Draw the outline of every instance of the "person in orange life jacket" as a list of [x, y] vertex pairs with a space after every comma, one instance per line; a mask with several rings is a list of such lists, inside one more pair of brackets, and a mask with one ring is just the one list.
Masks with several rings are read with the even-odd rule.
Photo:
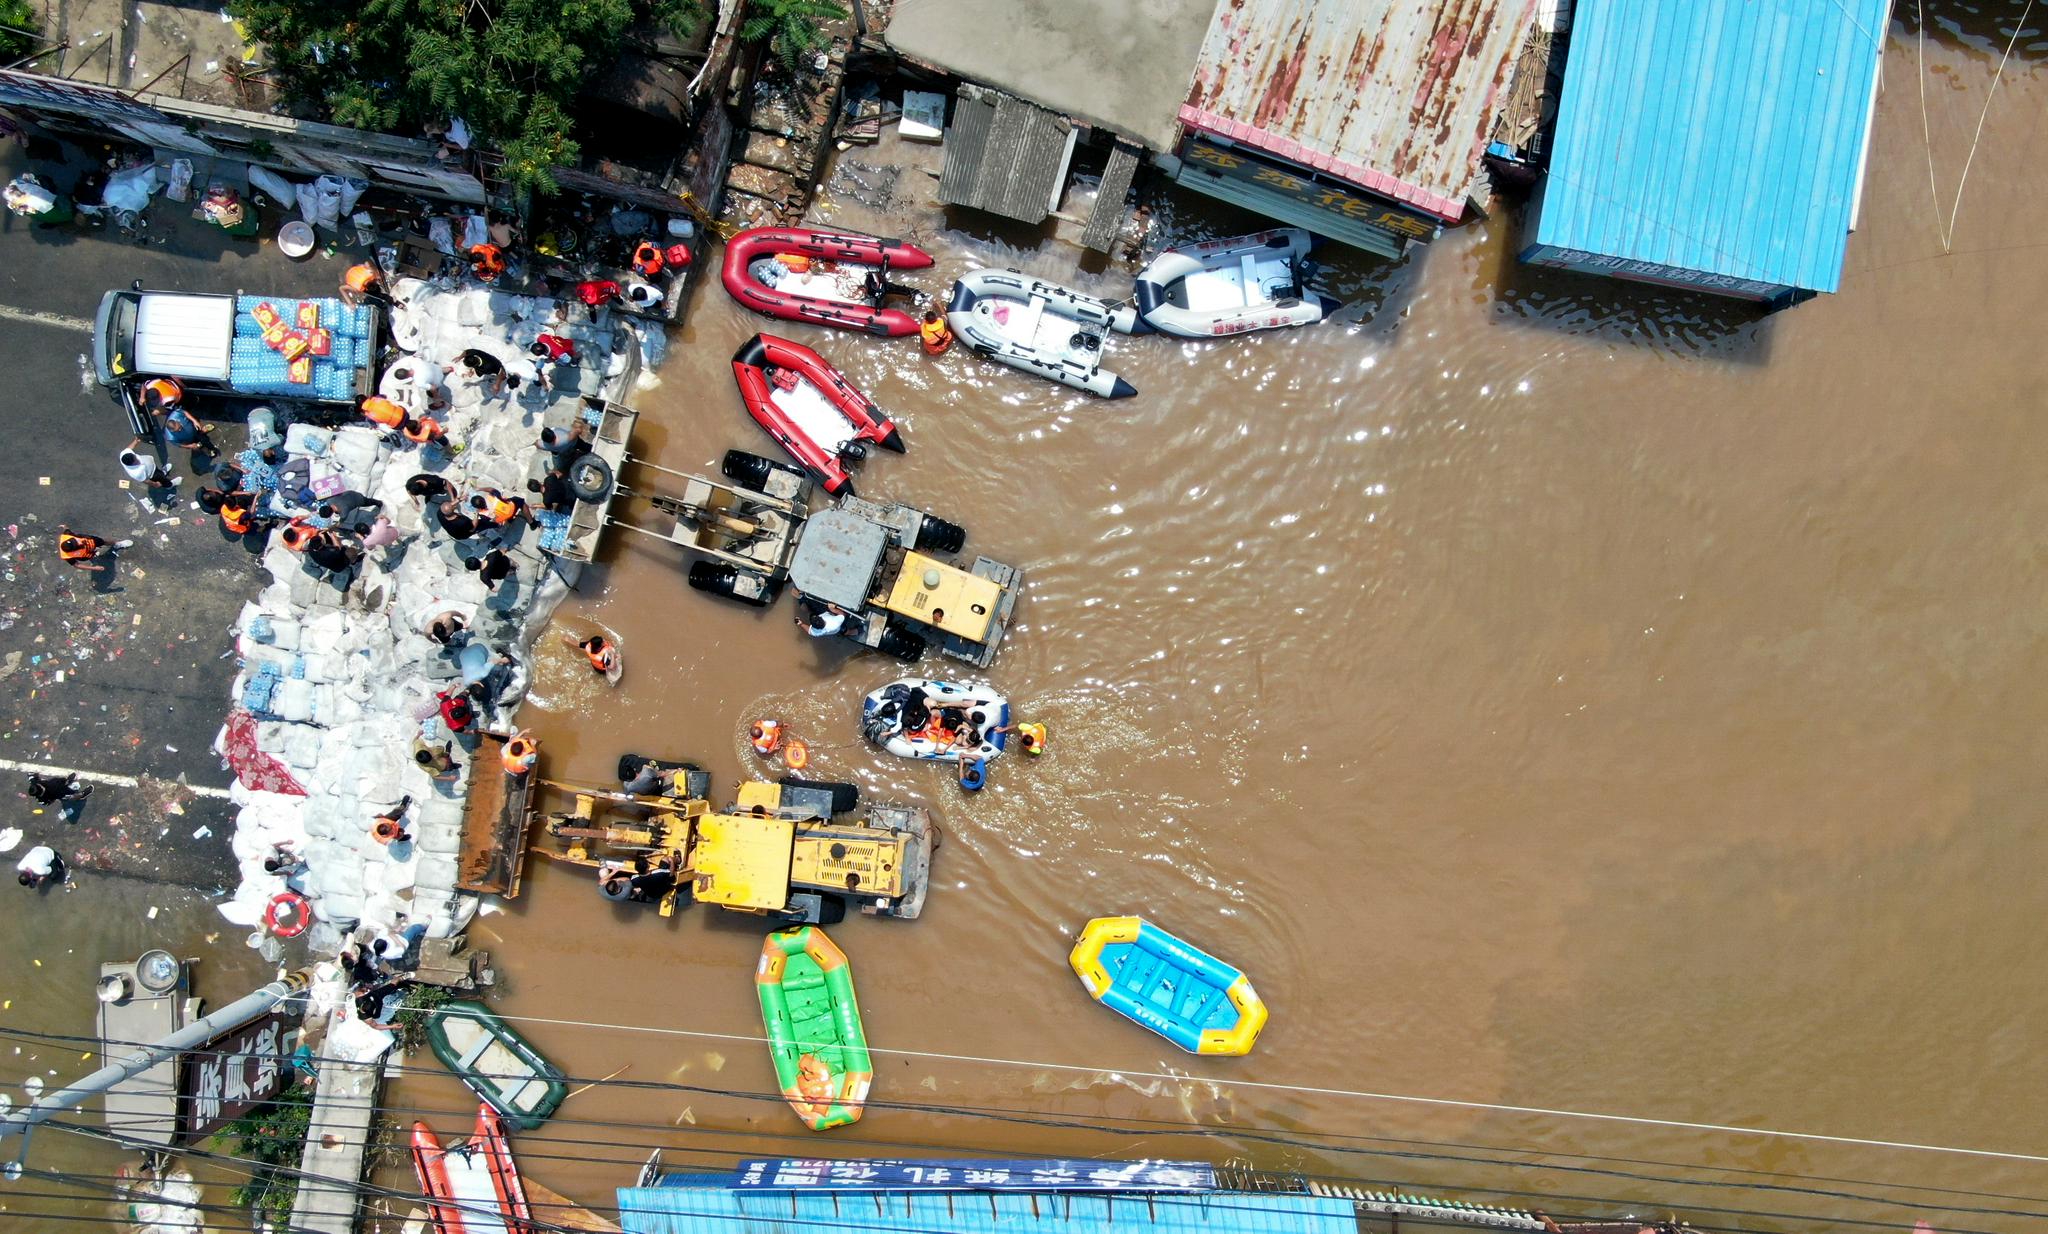
[[522, 729], [514, 733], [506, 742], [501, 752], [501, 766], [507, 774], [516, 777], [523, 776], [532, 771], [537, 762], [537, 744], [528, 731]]
[[141, 403], [148, 411], [160, 415], [171, 409], [181, 405], [183, 394], [182, 385], [173, 378], [157, 377], [142, 383], [140, 390]]
[[260, 515], [255, 512], [255, 494], [240, 491], [223, 495], [218, 513], [223, 529], [236, 536], [255, 534], [267, 535], [279, 520], [274, 517]]
[[366, 300], [388, 305], [393, 303], [392, 296], [384, 289], [382, 273], [373, 263], [363, 262], [352, 266], [344, 272], [338, 297], [350, 308], [356, 307]]
[[583, 652], [594, 672], [607, 676], [618, 663], [618, 650], [603, 634], [593, 634], [589, 638], [579, 641], [565, 633], [562, 638], [564, 644]]
[[68, 526], [60, 524], [56, 545], [59, 558], [74, 568], [101, 573], [111, 567], [96, 560], [103, 553], [111, 559], [123, 548], [129, 547], [132, 542], [126, 540], [111, 544], [102, 538], [73, 532]]
[[423, 417], [410, 420], [401, 430], [402, 435], [409, 441], [421, 446], [446, 444], [446, 436], [439, 422], [430, 417]]
[[472, 246], [467, 254], [472, 273], [485, 283], [493, 283], [506, 272], [507, 266], [503, 251], [498, 245], [487, 243]]
[[478, 575], [488, 591], [494, 591], [497, 584], [514, 573], [514, 564], [511, 558], [499, 549], [493, 549], [483, 556], [471, 558], [465, 562], [465, 567]]
[[661, 274], [665, 266], [665, 257], [662, 249], [651, 241], [644, 240], [637, 245], [631, 263], [633, 270], [644, 278], [655, 278]]
[[919, 328], [920, 339], [925, 352], [930, 355], [943, 354], [953, 344], [953, 335], [943, 316], [936, 311], [926, 311], [923, 315]]
[[517, 519], [524, 518], [530, 526], [538, 527], [539, 521], [522, 498], [504, 496], [494, 488], [486, 488], [470, 498], [470, 507], [496, 527], [504, 527]]
[[373, 395], [358, 400], [358, 407], [364, 417], [374, 425], [384, 430], [392, 432], [402, 431], [410, 417], [401, 405], [389, 399]]

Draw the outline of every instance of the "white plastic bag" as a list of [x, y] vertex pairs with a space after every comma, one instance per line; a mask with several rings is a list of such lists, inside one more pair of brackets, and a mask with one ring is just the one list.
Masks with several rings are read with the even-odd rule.
[[297, 203], [297, 187], [294, 182], [267, 168], [253, 164], [247, 166], [247, 177], [252, 187], [282, 205]]

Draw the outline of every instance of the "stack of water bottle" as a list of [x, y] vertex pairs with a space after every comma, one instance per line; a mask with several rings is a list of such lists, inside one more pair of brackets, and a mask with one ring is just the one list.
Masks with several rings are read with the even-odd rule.
[[[375, 340], [370, 337], [372, 311], [367, 305], [350, 308], [335, 298], [300, 299], [243, 295], [238, 297], [230, 367], [236, 387], [246, 392], [343, 402], [354, 395], [357, 371], [374, 360]], [[287, 330], [310, 334], [313, 328], [328, 331], [328, 355], [306, 354], [311, 363], [306, 381], [293, 381], [289, 362], [281, 349], [265, 338], [265, 327], [255, 314], [265, 304]], [[302, 306], [313, 306], [317, 326], [301, 329]]]

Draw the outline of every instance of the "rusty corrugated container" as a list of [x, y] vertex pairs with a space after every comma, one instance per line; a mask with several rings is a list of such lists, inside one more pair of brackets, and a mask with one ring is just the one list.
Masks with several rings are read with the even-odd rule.
[[1212, 19], [1180, 117], [1186, 126], [1230, 138], [1372, 190], [1452, 222], [1461, 218], [1496, 105], [1533, 17], [1535, 0], [1223, 0]]

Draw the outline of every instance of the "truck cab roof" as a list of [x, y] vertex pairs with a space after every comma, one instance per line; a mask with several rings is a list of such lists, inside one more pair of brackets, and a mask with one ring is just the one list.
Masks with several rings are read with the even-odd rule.
[[135, 376], [168, 376], [219, 383], [229, 380], [235, 309], [232, 296], [191, 293], [116, 291], [104, 295], [96, 318], [94, 358], [95, 375], [102, 384], [111, 385]]

